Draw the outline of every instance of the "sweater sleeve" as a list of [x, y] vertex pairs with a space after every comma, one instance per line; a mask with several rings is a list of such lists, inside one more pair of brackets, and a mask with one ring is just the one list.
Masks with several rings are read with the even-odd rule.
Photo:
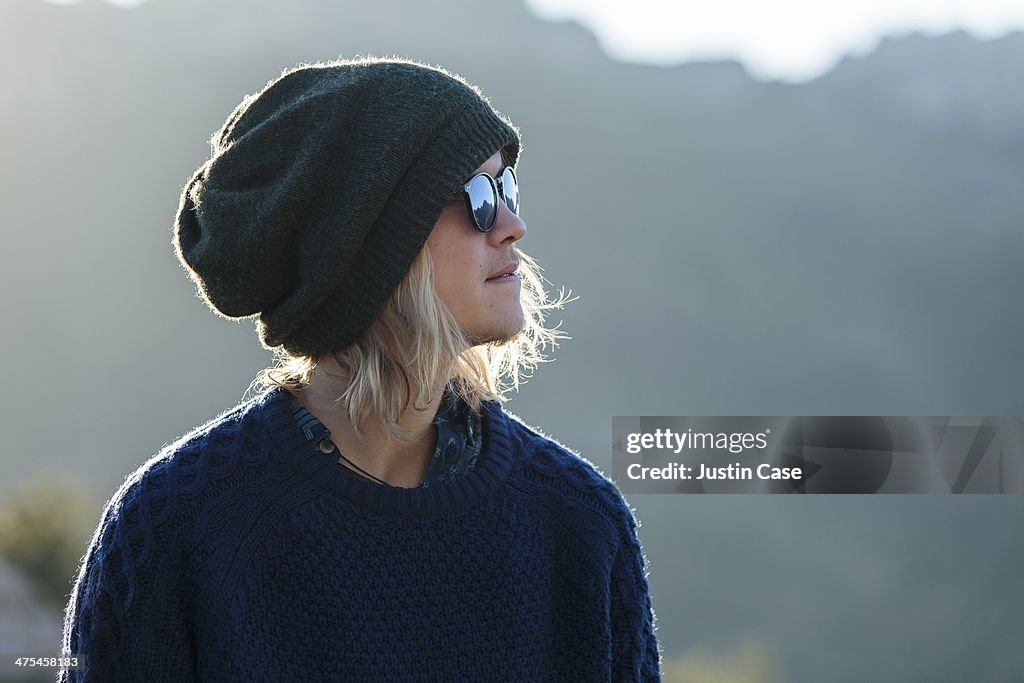
[[619, 549], [613, 563], [610, 607], [612, 644], [612, 680], [616, 683], [624, 681], [661, 681], [659, 647], [655, 634], [655, 617], [651, 602], [645, 566], [646, 562], [636, 533], [637, 521], [620, 494], [619, 499], [622, 508], [623, 520], [620, 526], [620, 538]]
[[149, 478], [144, 476], [126, 483], [108, 504], [83, 562], [65, 614], [62, 652], [79, 655], [80, 669], [62, 669], [57, 683], [85, 682], [158, 681], [186, 682], [195, 680], [195, 652], [185, 560], [179, 541], [181, 526], [171, 515], [168, 497], [159, 477]]

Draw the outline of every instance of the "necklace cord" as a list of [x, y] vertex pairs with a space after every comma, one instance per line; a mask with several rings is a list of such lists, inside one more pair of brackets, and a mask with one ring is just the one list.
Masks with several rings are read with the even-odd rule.
[[342, 460], [353, 468], [364, 477], [384, 485], [388, 485], [386, 482], [364, 470], [355, 463], [348, 459], [334, 443], [329, 437], [325, 437], [322, 442], [322, 444], [329, 444], [332, 448], [326, 452], [331, 452], [335, 449], [337, 449], [340, 459]]

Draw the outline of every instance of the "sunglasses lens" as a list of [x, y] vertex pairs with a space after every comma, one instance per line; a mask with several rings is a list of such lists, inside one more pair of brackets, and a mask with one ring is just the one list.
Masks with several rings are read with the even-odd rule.
[[506, 167], [501, 176], [501, 182], [503, 199], [509, 210], [518, 215], [519, 211], [519, 189], [516, 175], [511, 167]]
[[477, 175], [471, 179], [467, 185], [467, 199], [472, 216], [477, 228], [484, 232], [490, 231], [494, 224], [497, 212], [497, 199], [495, 189], [486, 175]]

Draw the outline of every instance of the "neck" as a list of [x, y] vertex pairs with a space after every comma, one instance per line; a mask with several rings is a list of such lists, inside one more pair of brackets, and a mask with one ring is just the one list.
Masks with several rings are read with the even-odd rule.
[[[347, 402], [337, 400], [350, 384], [347, 374], [330, 356], [317, 363], [307, 387], [291, 393], [305, 408], [322, 422], [331, 433], [331, 439], [344, 457], [339, 463], [356, 471], [347, 460], [374, 477], [392, 486], [411, 488], [418, 486], [423, 482], [436, 446], [436, 430], [433, 424], [444, 389], [443, 383], [430, 392], [430, 402], [424, 406], [415, 406], [415, 399], [409, 402], [399, 416], [398, 425], [406, 431], [401, 439], [389, 435], [382, 419], [371, 415], [360, 426], [358, 435], [349, 417]], [[417, 396], [418, 386], [412, 385], [409, 392], [412, 397]]]

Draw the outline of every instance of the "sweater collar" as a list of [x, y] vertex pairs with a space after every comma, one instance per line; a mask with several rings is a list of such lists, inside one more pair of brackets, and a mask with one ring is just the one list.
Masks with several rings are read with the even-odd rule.
[[277, 387], [262, 393], [256, 400], [267, 426], [272, 449], [270, 457], [278, 466], [293, 471], [328, 493], [345, 499], [359, 507], [377, 512], [417, 516], [437, 516], [468, 508], [491, 495], [506, 479], [511, 468], [512, 453], [507, 417], [498, 402], [484, 402], [482, 414], [483, 447], [474, 469], [464, 476], [428, 487], [406, 488], [380, 484], [369, 480], [309, 448], [307, 438], [291, 415], [287, 390]]

